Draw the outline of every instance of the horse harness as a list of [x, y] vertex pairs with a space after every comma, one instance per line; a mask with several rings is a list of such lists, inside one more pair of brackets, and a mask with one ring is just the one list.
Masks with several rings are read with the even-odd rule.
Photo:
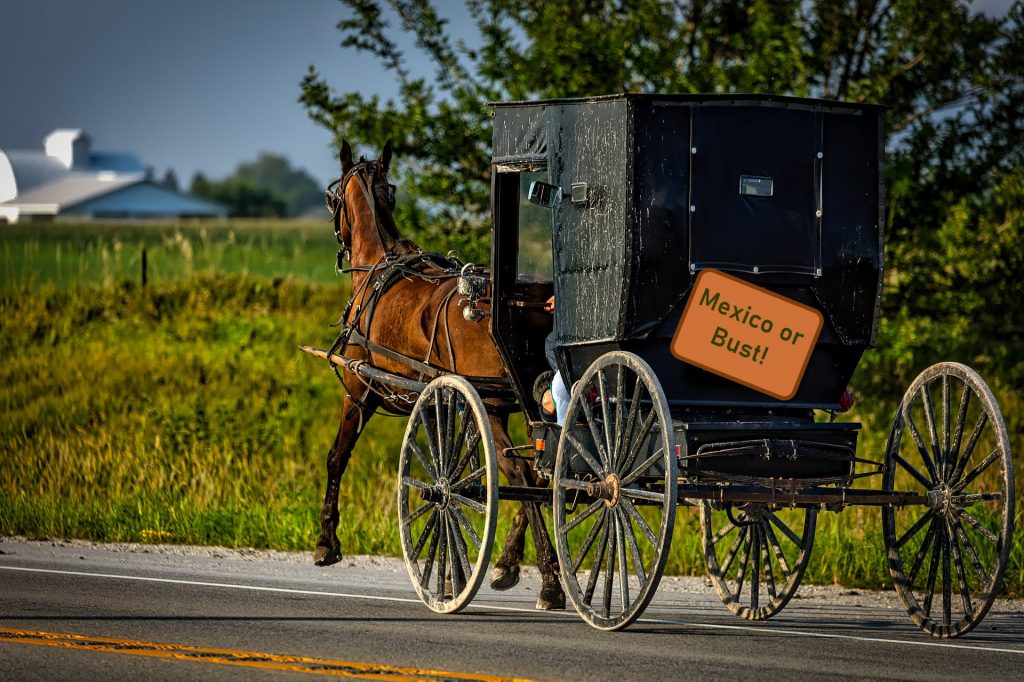
[[[382, 248], [387, 243], [382, 234], [376, 198], [372, 190], [374, 176], [379, 173], [386, 179], [383, 168], [378, 162], [362, 160], [326, 189], [327, 206], [332, 214], [336, 238], [341, 246], [337, 258], [338, 270], [345, 273], [362, 272], [367, 274], [362, 283], [353, 293], [336, 325], [342, 325], [341, 331], [326, 356], [343, 355], [349, 345], [363, 348], [371, 360], [357, 361], [351, 369], [355, 370], [361, 362], [371, 364], [373, 353], [401, 363], [428, 381], [445, 374], [456, 373], [456, 359], [451, 340], [447, 312], [452, 297], [458, 292], [468, 297], [459, 303], [467, 302], [471, 311], [480, 312], [474, 305], [483, 298], [479, 287], [464, 286], [463, 281], [478, 281], [482, 274], [471, 264], [464, 264], [450, 252], [447, 256], [423, 252], [420, 248], [400, 256], [389, 250], [373, 265], [342, 267], [343, 260], [350, 259], [350, 249], [341, 236], [340, 219], [349, 220], [344, 196], [347, 183], [355, 177], [373, 214], [375, 226]], [[459, 285], [448, 293], [436, 311], [425, 358], [419, 360], [369, 340], [370, 331], [377, 305], [388, 290], [400, 281], [414, 277], [439, 285], [443, 281], [459, 278]], [[417, 395], [398, 393], [353, 371], [366, 387], [385, 399], [385, 410], [388, 402], [414, 403]], [[437, 336], [442, 316], [452, 370], [446, 370], [429, 363], [437, 342]], [[509, 386], [508, 377], [482, 377], [461, 375], [470, 382], [495, 386]], [[388, 183], [389, 191], [386, 203], [389, 211], [395, 206], [395, 185]], [[345, 388], [359, 408], [361, 416], [365, 404]], [[344, 380], [336, 364], [330, 364], [344, 387]], [[482, 316], [477, 314], [466, 319], [477, 320]], [[442, 357], [439, 348], [436, 356]]]

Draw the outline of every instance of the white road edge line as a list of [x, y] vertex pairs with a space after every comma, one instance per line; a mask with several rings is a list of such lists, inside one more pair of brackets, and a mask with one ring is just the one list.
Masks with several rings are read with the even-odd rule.
[[[829, 633], [809, 632], [766, 627], [704, 623], [681, 620], [639, 618], [638, 623], [678, 625], [715, 630], [747, 631], [762, 634], [773, 634], [787, 636], [848, 640], [854, 641], [943, 648], [1014, 654], [1024, 654], [1024, 649], [1014, 649], [930, 641], [919, 641]], [[345, 593], [213, 582], [64, 570], [6, 566], [0, 566], [0, 570], [28, 572], [175, 584], [306, 595], [401, 603], [422, 603], [419, 599]], [[478, 604], [471, 604], [466, 608], [537, 614], [537, 609]], [[549, 611], [544, 614], [573, 617], [574, 613]]]

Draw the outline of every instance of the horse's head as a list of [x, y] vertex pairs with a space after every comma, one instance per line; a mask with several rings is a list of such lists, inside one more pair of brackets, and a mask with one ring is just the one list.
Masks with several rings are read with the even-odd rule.
[[363, 157], [353, 162], [353, 151], [347, 141], [343, 141], [341, 149], [341, 177], [327, 188], [327, 207], [332, 212], [335, 234], [342, 248], [339, 254], [339, 268], [343, 256], [354, 262], [352, 258], [359, 258], [360, 262], [375, 261], [380, 257], [371, 255], [389, 253], [398, 237], [394, 221], [391, 214], [395, 204], [395, 186], [389, 183], [387, 176], [392, 154], [392, 145], [389, 139], [378, 159], [368, 160]]

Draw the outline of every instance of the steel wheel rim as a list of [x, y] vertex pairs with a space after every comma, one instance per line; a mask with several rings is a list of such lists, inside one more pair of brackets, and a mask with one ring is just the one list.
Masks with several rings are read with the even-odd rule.
[[[701, 502], [701, 521], [705, 561], [709, 577], [722, 602], [736, 615], [747, 620], [766, 620], [781, 611], [797, 591], [807, 566], [813, 545], [816, 523], [816, 509], [793, 510], [792, 514], [781, 514], [771, 510], [764, 504], [752, 503], [727, 511], [714, 510], [707, 500]], [[800, 526], [795, 522], [802, 516]]]
[[[582, 618], [598, 630], [623, 629], [640, 616], [655, 593], [668, 554], [676, 508], [676, 465], [672, 424], [664, 394], [651, 368], [641, 359], [629, 353], [617, 351], [602, 356], [588, 368], [573, 392], [559, 443], [554, 476], [553, 521], [558, 558], [567, 595]], [[582, 444], [568, 425], [581, 418], [587, 423], [581, 427], [603, 443], [587, 464], [612, 497], [567, 510], [584, 484], [568, 467], [573, 454], [579, 457]], [[656, 445], [653, 452], [641, 452], [634, 446], [648, 439], [639, 437], [647, 429]], [[656, 473], [661, 492], [651, 492], [650, 486]], [[592, 386], [598, 399], [591, 405], [588, 395]], [[648, 523], [644, 516], [661, 516], [656, 524]], [[630, 397], [625, 397], [625, 385], [631, 387]], [[585, 584], [580, 579], [587, 564]], [[650, 404], [642, 406], [646, 394]]]
[[944, 638], [962, 636], [981, 622], [996, 596], [1009, 558], [1013, 530], [1014, 488], [1011, 454], [1005, 423], [989, 387], [973, 369], [957, 363], [939, 363], [922, 372], [907, 390], [894, 419], [886, 449], [887, 470], [883, 482], [884, 490], [905, 489], [928, 495], [929, 503], [922, 508], [883, 508], [882, 521], [889, 568], [897, 591], [913, 622], [931, 635]]
[[455, 613], [469, 604], [483, 582], [493, 545], [497, 515], [498, 479], [495, 444], [483, 402], [470, 383], [458, 375], [437, 378], [426, 387], [415, 404], [407, 425], [400, 456], [397, 499], [400, 536], [408, 574], [419, 598], [432, 610], [439, 613]]

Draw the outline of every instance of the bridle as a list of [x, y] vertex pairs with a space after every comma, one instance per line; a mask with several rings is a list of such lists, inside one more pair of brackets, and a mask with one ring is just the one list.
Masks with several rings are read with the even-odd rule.
[[[345, 220], [345, 224], [348, 229], [350, 243], [352, 236], [352, 225], [348, 212], [345, 196], [347, 185], [354, 178], [357, 182], [371, 211], [380, 244], [384, 249], [386, 242], [381, 232], [381, 222], [377, 212], [377, 200], [373, 187], [378, 177], [387, 182], [386, 170], [379, 161], [362, 158], [355, 164], [340, 178], [331, 183], [326, 189], [325, 203], [332, 216], [336, 238], [341, 247], [338, 254], [338, 268], [342, 269], [344, 260], [351, 260], [351, 247], [342, 239], [341, 220]], [[396, 185], [387, 183], [388, 191], [384, 203], [388, 210], [392, 211], [396, 204]]]

